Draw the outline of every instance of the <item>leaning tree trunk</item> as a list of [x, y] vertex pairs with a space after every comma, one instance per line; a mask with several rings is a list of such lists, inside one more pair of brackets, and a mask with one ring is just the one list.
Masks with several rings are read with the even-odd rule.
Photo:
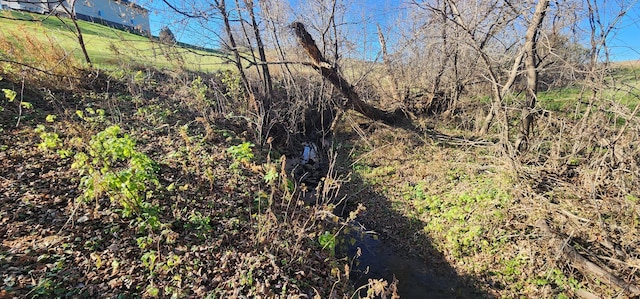
[[75, 34], [77, 38], [86, 62], [90, 66], [92, 66], [92, 63], [87, 51], [82, 33], [77, 21], [75, 10], [75, 0], [69, 1], [70, 9], [65, 5], [63, 0], [59, 0], [59, 4], [62, 8], [69, 16], [73, 23], [76, 31]]
[[324, 58], [310, 34], [306, 31], [305, 27], [302, 23], [296, 22], [291, 25], [299, 42], [313, 61], [313, 66], [321, 75], [335, 86], [347, 99], [347, 107], [356, 111], [373, 120], [378, 120], [390, 125], [395, 125], [401, 120], [406, 118], [400, 109], [390, 112], [384, 111], [362, 101], [352, 85], [338, 73], [336, 69]]

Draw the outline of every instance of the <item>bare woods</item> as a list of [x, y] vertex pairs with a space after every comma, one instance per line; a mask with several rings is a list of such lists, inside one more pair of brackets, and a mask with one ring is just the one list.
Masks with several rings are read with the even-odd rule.
[[[253, 110], [255, 127], [261, 136], [306, 134], [327, 135], [341, 111], [353, 110], [370, 119], [394, 125], [406, 117], [423, 126], [447, 129], [453, 127], [461, 137], [444, 137], [437, 140], [465, 146], [490, 146], [494, 155], [504, 158], [517, 187], [518, 198], [551, 213], [543, 216], [550, 225], [536, 226], [537, 221], [531, 218], [528, 224], [555, 241], [570, 233], [563, 231], [556, 216], [565, 212], [548, 197], [561, 188], [567, 197], [578, 198], [594, 225], [591, 232], [608, 240], [613, 249], [624, 241], [610, 234], [613, 227], [604, 220], [630, 205], [629, 200], [638, 199], [640, 187], [639, 98], [637, 72], [629, 65], [611, 62], [609, 43], [621, 24], [633, 17], [627, 14], [633, 6], [610, 1], [572, 1], [554, 2], [543, 0], [518, 2], [499, 0], [464, 1], [452, 0], [407, 1], [377, 10], [352, 1], [316, 0], [302, 3], [282, 1], [215, 1], [208, 3], [215, 11], [184, 5], [183, 19], [219, 26], [215, 38], [229, 51]], [[593, 276], [610, 279], [613, 287], [633, 296], [637, 286], [625, 283], [624, 277], [631, 275], [629, 269], [592, 257], [569, 241], [566, 250], [560, 252], [584, 277]], [[594, 244], [593, 249], [604, 254], [611, 249]], [[629, 255], [617, 255], [616, 259], [625, 262]], [[320, 117], [324, 111], [332, 111], [327, 118]]]

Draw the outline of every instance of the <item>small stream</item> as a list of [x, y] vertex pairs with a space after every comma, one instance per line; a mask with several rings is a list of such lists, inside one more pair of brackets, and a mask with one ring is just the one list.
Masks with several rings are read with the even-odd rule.
[[[398, 281], [398, 294], [403, 298], [475, 298], [470, 290], [460, 286], [458, 281], [449, 277], [435, 274], [439, 272], [435, 265], [427, 265], [422, 258], [406, 254], [388, 242], [377, 238], [375, 233], [365, 233], [360, 225], [356, 223], [350, 226], [339, 238], [343, 240], [349, 246], [338, 246], [336, 254], [352, 260], [356, 256], [359, 248], [361, 254], [351, 266], [351, 272], [350, 277], [356, 287], [366, 285], [369, 279], [384, 279], [390, 284], [395, 276]], [[318, 151], [318, 146], [310, 142], [304, 142], [298, 155], [287, 159], [287, 172], [292, 173], [300, 182], [304, 182], [308, 185], [315, 185], [326, 172], [321, 155]], [[307, 204], [313, 204], [316, 196], [310, 195], [315, 198], [306, 198]], [[361, 295], [366, 296], [366, 289]]]
[[458, 283], [446, 277], [437, 275], [435, 271], [426, 264], [422, 258], [405, 254], [386, 241], [376, 238], [375, 234], [365, 233], [358, 227], [352, 227], [344, 238], [354, 238], [356, 243], [347, 247], [344, 254], [350, 258], [356, 256], [359, 247], [361, 254], [352, 268], [351, 278], [356, 287], [367, 284], [369, 279], [384, 279], [391, 284], [394, 277], [398, 280], [398, 293], [401, 298], [464, 298], [471, 297], [470, 294], [465, 297], [463, 289], [459, 287]]

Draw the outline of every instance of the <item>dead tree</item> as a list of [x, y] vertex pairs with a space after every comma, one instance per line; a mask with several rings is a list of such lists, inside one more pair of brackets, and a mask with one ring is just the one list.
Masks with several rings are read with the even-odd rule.
[[312, 67], [318, 71], [322, 76], [336, 87], [347, 99], [346, 108], [354, 110], [373, 120], [378, 120], [390, 125], [396, 125], [401, 120], [406, 118], [403, 112], [398, 109], [392, 112], [384, 111], [362, 101], [352, 85], [338, 73], [337, 68], [333, 66], [330, 62], [326, 60], [318, 48], [313, 38], [307, 31], [304, 24], [295, 21], [291, 26], [299, 42], [313, 62]]

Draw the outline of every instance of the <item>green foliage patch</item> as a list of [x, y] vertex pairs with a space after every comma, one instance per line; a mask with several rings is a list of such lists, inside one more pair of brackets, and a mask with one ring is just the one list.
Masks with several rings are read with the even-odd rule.
[[122, 216], [127, 217], [141, 213], [146, 199], [152, 195], [153, 187], [158, 187], [159, 183], [155, 173], [157, 169], [157, 165], [151, 158], [135, 149], [135, 141], [127, 134], [121, 135], [121, 130], [119, 126], [113, 125], [92, 137], [86, 150], [75, 154], [72, 167], [79, 170], [82, 177], [79, 185], [83, 192], [80, 198], [85, 201], [96, 199], [104, 195], [108, 196], [112, 202], [118, 202], [121, 206]]

